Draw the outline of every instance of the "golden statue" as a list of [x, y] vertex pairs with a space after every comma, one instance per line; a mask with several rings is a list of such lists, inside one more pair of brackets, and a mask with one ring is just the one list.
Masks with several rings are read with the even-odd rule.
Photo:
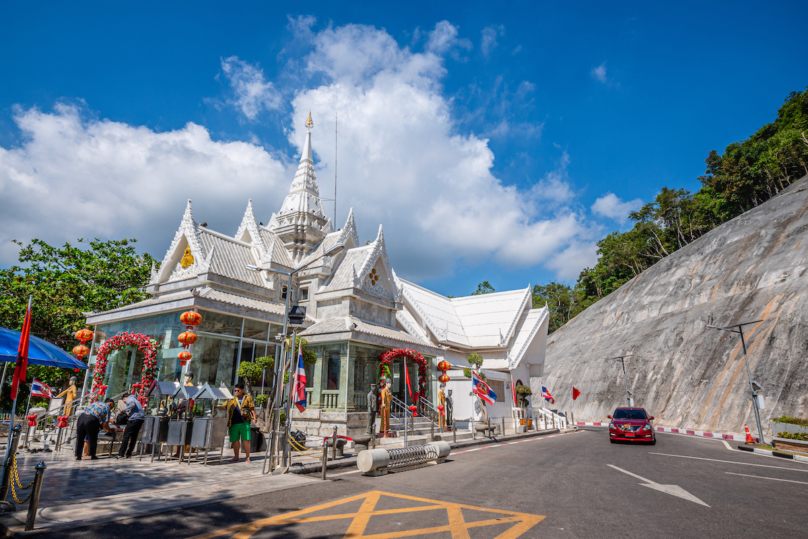
[[446, 398], [444, 392], [444, 385], [441, 385], [438, 395], [438, 406], [443, 407], [442, 411], [439, 416], [439, 427], [446, 427], [446, 411], [445, 413]]
[[187, 246], [185, 250], [182, 258], [180, 264], [183, 269], [187, 268], [194, 263], [194, 258], [191, 252], [190, 246]]
[[61, 415], [71, 416], [73, 411], [73, 407], [71, 403], [76, 399], [77, 395], [77, 389], [76, 385], [77, 379], [75, 376], [71, 376], [69, 382], [69, 387], [55, 397], [58, 398], [65, 397], [63, 412]]
[[386, 434], [390, 429], [390, 416], [392, 400], [392, 395], [389, 386], [389, 382], [384, 384], [381, 394], [381, 412], [380, 410], [381, 422], [380, 433]]

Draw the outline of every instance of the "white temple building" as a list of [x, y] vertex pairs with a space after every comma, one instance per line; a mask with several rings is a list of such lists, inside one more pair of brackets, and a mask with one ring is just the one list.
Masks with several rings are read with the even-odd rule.
[[[390, 264], [382, 224], [373, 242], [360, 243], [352, 209], [342, 227], [336, 230], [326, 214], [315, 176], [310, 116], [300, 164], [280, 210], [261, 226], [249, 201], [240, 225], [232, 236], [211, 230], [195, 221], [190, 200], [159, 270], [154, 268], [147, 289], [151, 299], [103, 313], [88, 313], [87, 322], [97, 327], [90, 361], [105, 338], [123, 331], [145, 333], [158, 342], [158, 381], [172, 381], [191, 371], [198, 383], [233, 385], [239, 364], [263, 356], [280, 357], [280, 340], [287, 292], [292, 302], [307, 308], [306, 327], [301, 333], [317, 356], [317, 364], [307, 365], [308, 409], [302, 415], [295, 411], [296, 427], [327, 434], [335, 424], [342, 435], [364, 431], [367, 392], [378, 379], [379, 356], [391, 348], [408, 348], [420, 352], [429, 362], [429, 386], [425, 398], [434, 404], [438, 393], [437, 364], [444, 359], [452, 364], [448, 389], [452, 389], [456, 419], [480, 418], [479, 405], [472, 405], [471, 380], [464, 375], [468, 355], [474, 351], [484, 356], [483, 371], [498, 399], [488, 410], [490, 418], [512, 417], [514, 407], [510, 382], [531, 386], [530, 379], [542, 376], [548, 325], [548, 309], [533, 309], [531, 288], [451, 299], [398, 277]], [[139, 379], [143, 361], [138, 350], [120, 349], [110, 356], [105, 383], [112, 395]], [[179, 363], [177, 335], [184, 330], [178, 315], [193, 308], [202, 314], [202, 324], [195, 329], [200, 339], [192, 346], [193, 359], [184, 367]], [[393, 394], [403, 402], [405, 390], [402, 359], [392, 365]], [[286, 277], [271, 270], [289, 271], [310, 264], [286, 290]], [[323, 255], [338, 244], [345, 248], [333, 257]], [[414, 385], [416, 370], [409, 366]]]

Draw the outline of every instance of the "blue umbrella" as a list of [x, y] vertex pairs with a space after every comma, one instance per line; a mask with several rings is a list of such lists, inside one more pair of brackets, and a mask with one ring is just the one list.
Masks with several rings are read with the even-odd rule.
[[[87, 365], [69, 353], [42, 339], [31, 335], [29, 346], [29, 364], [53, 367], [88, 369]], [[0, 361], [11, 362], [16, 362], [20, 338], [20, 332], [0, 327]]]

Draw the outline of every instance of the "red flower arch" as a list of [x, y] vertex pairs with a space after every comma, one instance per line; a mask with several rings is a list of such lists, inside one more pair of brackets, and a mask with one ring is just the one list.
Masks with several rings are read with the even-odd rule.
[[98, 351], [93, 377], [91, 402], [96, 402], [106, 391], [107, 387], [102, 384], [105, 376], [108, 362], [108, 355], [118, 349], [129, 346], [136, 346], [144, 355], [141, 383], [135, 385], [139, 387], [139, 394], [138, 399], [144, 406], [148, 400], [146, 394], [154, 381], [156, 369], [156, 351], [149, 337], [143, 334], [136, 334], [128, 332], [123, 332], [104, 341]]
[[415, 361], [418, 365], [418, 395], [425, 395], [428, 384], [428, 375], [427, 377], [428, 368], [426, 359], [419, 352], [409, 349], [391, 349], [379, 356], [380, 361], [379, 370], [379, 380], [391, 377], [390, 364], [393, 358], [402, 357]]

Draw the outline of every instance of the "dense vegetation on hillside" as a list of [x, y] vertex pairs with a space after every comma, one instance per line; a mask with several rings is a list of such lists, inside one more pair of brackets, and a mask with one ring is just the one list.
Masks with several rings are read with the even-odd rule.
[[629, 280], [671, 253], [681, 248], [721, 224], [766, 201], [808, 172], [808, 90], [789, 94], [775, 121], [762, 127], [748, 139], [730, 144], [721, 155], [713, 149], [706, 159], [706, 174], [698, 178], [703, 186], [694, 194], [684, 189], [663, 187], [655, 199], [629, 215], [634, 224], [627, 232], [614, 231], [598, 242], [598, 260], [594, 267], [583, 270], [574, 287], [555, 282], [533, 286], [533, 307], [549, 306], [551, 316], [549, 331], [554, 331], [586, 308], [617, 289]]

